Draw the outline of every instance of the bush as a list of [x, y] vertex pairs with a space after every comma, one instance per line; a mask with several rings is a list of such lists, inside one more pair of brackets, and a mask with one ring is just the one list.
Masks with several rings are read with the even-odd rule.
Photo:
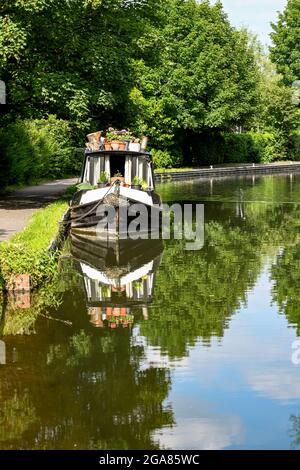
[[288, 155], [291, 160], [295, 160], [296, 161], [300, 160], [300, 130], [291, 135], [290, 142], [289, 154]]
[[186, 164], [189, 160], [195, 165], [199, 165], [241, 163], [261, 162], [265, 163], [288, 157], [279, 139], [274, 134], [268, 133], [247, 132], [243, 133], [225, 132], [227, 133], [211, 133], [200, 135], [194, 140], [194, 144], [191, 150], [191, 155], [188, 154]]
[[224, 163], [224, 144], [223, 139], [220, 133], [213, 133], [206, 132], [199, 134], [192, 134], [188, 136], [184, 143], [185, 151], [185, 159], [184, 164], [188, 167], [191, 163], [193, 167], [194, 166], [216, 164]]
[[82, 159], [75, 155], [72, 145], [73, 144], [71, 130], [69, 123], [63, 120], [59, 120], [54, 116], [49, 116], [48, 119], [17, 121], [0, 130], [0, 166], [1, 174], [0, 186], [6, 186], [12, 184], [24, 184], [34, 182], [43, 178], [54, 178], [72, 175], [79, 172], [82, 164]]
[[181, 154], [175, 151], [171, 153], [165, 150], [160, 150], [152, 149], [152, 153], [154, 166], [156, 168], [172, 168], [180, 166], [182, 162], [182, 158]]
[[275, 142], [275, 136], [270, 133], [259, 133], [249, 132], [248, 134], [249, 140], [248, 157], [248, 161], [257, 162], [267, 163], [272, 161], [281, 157], [277, 152]]
[[224, 162], [229, 163], [261, 162], [266, 163], [276, 159], [283, 158], [282, 154], [276, 148], [276, 141], [274, 135], [270, 133], [260, 133], [248, 132], [239, 134], [233, 133], [224, 134]]
[[223, 141], [224, 149], [223, 148], [224, 162], [227, 163], [241, 163], [249, 161], [249, 150], [251, 147], [252, 140], [248, 134], [225, 133], [223, 137]]

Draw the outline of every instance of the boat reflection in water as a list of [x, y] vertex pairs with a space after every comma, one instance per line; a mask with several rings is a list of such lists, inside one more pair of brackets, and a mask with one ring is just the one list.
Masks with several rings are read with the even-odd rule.
[[84, 282], [88, 312], [92, 324], [99, 328], [108, 327], [113, 329], [119, 327], [125, 328], [132, 325], [134, 318], [133, 311], [141, 310], [145, 321], [148, 317], [148, 306], [152, 299], [155, 280], [155, 274], [160, 264], [163, 250], [163, 244], [161, 240], [130, 240], [104, 241], [92, 235], [81, 235], [72, 230], [71, 237], [71, 253], [78, 263]]

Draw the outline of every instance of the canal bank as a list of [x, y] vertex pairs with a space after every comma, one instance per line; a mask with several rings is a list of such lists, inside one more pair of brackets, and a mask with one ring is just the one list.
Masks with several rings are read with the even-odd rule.
[[0, 242], [11, 239], [10, 238], [15, 234], [19, 232], [25, 228], [33, 214], [40, 208], [45, 206], [54, 201], [63, 195], [69, 186], [77, 182], [76, 178], [66, 179], [56, 180], [39, 185], [27, 187], [9, 193], [0, 198]]
[[59, 223], [63, 218], [68, 206], [69, 192], [77, 179], [65, 179], [26, 188], [8, 194], [0, 202], [0, 241], [4, 242], [0, 244], [0, 288], [9, 291], [28, 291], [50, 281], [55, 274], [58, 253], [54, 253], [59, 246], [59, 238], [62, 234], [63, 224]]
[[201, 178], [215, 178], [243, 176], [282, 174], [296, 172], [300, 172], [300, 162], [289, 162], [287, 163], [254, 164], [242, 164], [222, 166], [222, 165], [206, 167], [200, 167], [196, 169], [182, 170], [168, 170], [161, 172], [155, 172], [155, 181], [161, 183], [173, 181], [182, 181]]

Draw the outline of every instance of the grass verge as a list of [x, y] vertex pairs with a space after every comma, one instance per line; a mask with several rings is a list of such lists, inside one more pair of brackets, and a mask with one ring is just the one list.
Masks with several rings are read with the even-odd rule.
[[154, 173], [166, 173], [175, 172], [186, 171], [196, 169], [196, 167], [192, 168], [193, 167], [178, 167], [174, 168], [155, 168]]
[[33, 288], [38, 287], [41, 283], [50, 281], [55, 273], [57, 263], [58, 253], [49, 254], [48, 249], [49, 245], [58, 232], [58, 223], [62, 217], [68, 206], [67, 200], [65, 197], [35, 212], [26, 228], [22, 231], [14, 236], [8, 241], [0, 244], [0, 281], [2, 288], [10, 286], [14, 275], [22, 274], [30, 274]]

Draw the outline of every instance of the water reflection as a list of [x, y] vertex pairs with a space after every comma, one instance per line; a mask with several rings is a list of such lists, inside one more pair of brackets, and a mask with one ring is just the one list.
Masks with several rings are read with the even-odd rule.
[[298, 239], [299, 237], [299, 225], [295, 227], [297, 238], [296, 243], [290, 244], [282, 249], [272, 267], [271, 274], [274, 281], [273, 295], [274, 301], [278, 303], [280, 313], [285, 314], [290, 324], [296, 327], [298, 337], [300, 334], [300, 294], [299, 290], [300, 280], [300, 243]]
[[4, 341], [0, 340], [0, 364], [6, 364], [6, 346]]
[[[33, 345], [26, 341], [15, 341], [19, 359], [16, 363], [8, 363], [5, 370], [0, 370], [1, 383], [0, 388], [1, 405], [0, 430], [0, 448], [100, 448], [155, 448], [157, 445], [151, 435], [151, 431], [173, 422], [172, 410], [162, 404], [170, 389], [170, 377], [168, 370], [148, 368], [141, 371], [139, 365], [143, 355], [143, 349], [130, 343], [129, 330], [118, 330], [114, 336], [98, 336], [82, 331], [70, 333], [66, 339], [52, 331], [47, 332], [52, 335], [52, 343], [44, 346], [40, 343], [41, 339]], [[8, 349], [12, 345], [8, 339]]]
[[[96, 244], [86, 243], [81, 247], [82, 239], [73, 237], [71, 248], [72, 258], [66, 257], [61, 264], [61, 274], [66, 290], [61, 304], [55, 309], [55, 322], [51, 321], [54, 317], [54, 312], [48, 311], [48, 321], [36, 319], [35, 334], [30, 336], [16, 335], [6, 335], [7, 362], [5, 368], [0, 368], [1, 429], [0, 436], [0, 448], [81, 448], [96, 449], [157, 448], [158, 444], [152, 433], [162, 427], [173, 425], [174, 420], [171, 408], [163, 403], [170, 390], [170, 371], [164, 368], [145, 367], [143, 346], [132, 339], [129, 326], [133, 321], [133, 314], [138, 314], [140, 309], [146, 318], [146, 308], [152, 298], [155, 281], [155, 272], [159, 265], [162, 253], [162, 244], [158, 242], [132, 246], [135, 254], [128, 259], [128, 245], [124, 253], [120, 248], [111, 247], [106, 251]], [[115, 324], [123, 327], [111, 331]], [[91, 329], [85, 324], [90, 320]], [[8, 321], [12, 322], [10, 311]], [[103, 328], [107, 324], [111, 329]]]
[[289, 176], [165, 185], [160, 190], [166, 202], [205, 202], [205, 246], [200, 252], [186, 252], [184, 242], [172, 239], [164, 244], [164, 251], [159, 243], [129, 246], [102, 246], [91, 240], [85, 240], [73, 234], [72, 243], [62, 259], [60, 275], [25, 308], [8, 306], [3, 327], [6, 364], [0, 364], [0, 448], [156, 448], [160, 447], [209, 449], [234, 448], [287, 448], [299, 446], [300, 369], [291, 362], [292, 344], [300, 332], [299, 257], [300, 177], [296, 174], [292, 180]]
[[291, 445], [292, 449], [297, 449], [300, 445], [300, 415], [291, 415], [290, 418], [290, 422], [291, 426], [290, 431], [290, 436], [292, 440], [292, 441]]
[[108, 326], [113, 329], [119, 326], [127, 327], [133, 324], [134, 319], [133, 310], [141, 309], [144, 320], [148, 320], [148, 305], [152, 300], [155, 281], [155, 274], [160, 264], [163, 250], [163, 244], [161, 240], [121, 240], [116, 243], [112, 242], [105, 243], [95, 237], [78, 235], [71, 233], [71, 253], [77, 261], [77, 266], [83, 278], [87, 303], [88, 314], [90, 318], [90, 322], [96, 327]]

